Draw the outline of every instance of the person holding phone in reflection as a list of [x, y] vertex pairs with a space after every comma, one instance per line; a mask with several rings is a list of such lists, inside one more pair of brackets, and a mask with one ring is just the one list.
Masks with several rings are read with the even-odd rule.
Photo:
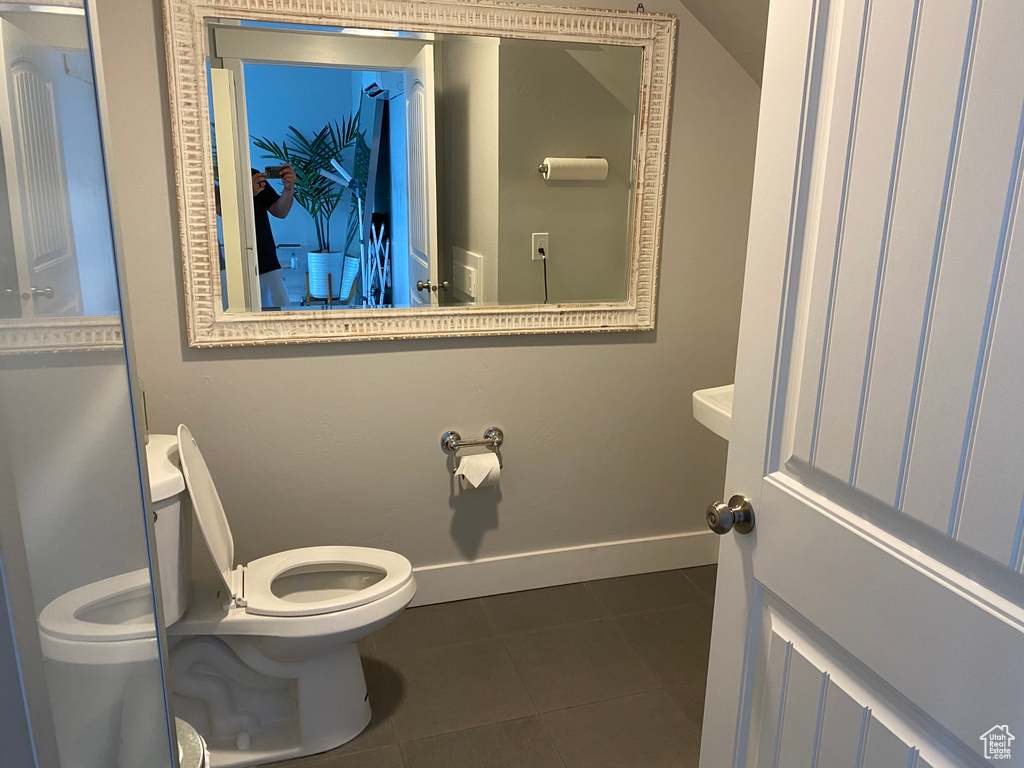
[[280, 195], [268, 184], [268, 174], [252, 168], [251, 173], [254, 202], [254, 211], [257, 257], [263, 309], [279, 309], [287, 306], [289, 302], [283, 273], [277, 256], [276, 245], [270, 223], [269, 214], [283, 220], [292, 208], [296, 175], [290, 164], [285, 164], [268, 168], [270, 178], [279, 178], [284, 184]]

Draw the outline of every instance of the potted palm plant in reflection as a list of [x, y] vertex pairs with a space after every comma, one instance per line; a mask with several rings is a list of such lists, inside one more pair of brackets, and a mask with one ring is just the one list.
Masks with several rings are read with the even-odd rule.
[[[264, 152], [263, 157], [291, 164], [296, 176], [294, 199], [313, 219], [318, 249], [306, 256], [310, 296], [322, 299], [348, 299], [361, 266], [358, 255], [348, 256], [350, 247], [360, 232], [357, 198], [365, 197], [368, 160], [363, 170], [360, 160], [369, 154], [364, 131], [360, 129], [360, 112], [327, 125], [309, 137], [293, 126], [289, 127], [287, 137], [279, 143], [266, 137], [253, 138], [253, 144]], [[343, 151], [355, 148], [355, 172], [353, 176], [358, 182], [353, 189], [340, 187], [333, 181], [321, 175], [320, 170], [332, 170], [331, 159], [341, 162]], [[343, 251], [332, 251], [331, 217], [347, 193], [351, 197]]]

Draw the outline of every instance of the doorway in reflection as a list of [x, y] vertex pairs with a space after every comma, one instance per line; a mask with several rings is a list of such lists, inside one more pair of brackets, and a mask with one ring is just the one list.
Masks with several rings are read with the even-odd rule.
[[[255, 168], [268, 176], [269, 199], [288, 193], [277, 169], [286, 162], [295, 169], [294, 205], [287, 215], [269, 217], [272, 240], [257, 234], [257, 247], [273, 245], [276, 251], [265, 260], [259, 253], [262, 308], [349, 307], [394, 306], [396, 273], [408, 272], [396, 266], [406, 260], [408, 223], [405, 112], [392, 106], [404, 96], [402, 72], [257, 64], [246, 64], [245, 89], [251, 156]], [[286, 285], [287, 305], [276, 304], [270, 290], [275, 280]], [[267, 278], [265, 267], [280, 266], [281, 273]], [[255, 211], [257, 230], [261, 228], [261, 212]], [[408, 290], [399, 290], [399, 307]], [[399, 273], [398, 283], [408, 282]]]
[[0, 56], [4, 73], [0, 80], [0, 284], [0, 319], [118, 315], [119, 309], [112, 253], [98, 117], [86, 28], [81, 15], [11, 10], [0, 13]]
[[[225, 311], [411, 307], [438, 301], [431, 291], [414, 288], [435, 281], [431, 272], [437, 237], [433, 126], [433, 43], [422, 40], [402, 38], [399, 50], [356, 35], [357, 52], [384, 50], [375, 68], [346, 66], [352, 37], [242, 26], [211, 26], [210, 35], [216, 53], [209, 67], [210, 105], [216, 162], [215, 173], [223, 307]], [[327, 40], [327, 56], [316, 46]]]

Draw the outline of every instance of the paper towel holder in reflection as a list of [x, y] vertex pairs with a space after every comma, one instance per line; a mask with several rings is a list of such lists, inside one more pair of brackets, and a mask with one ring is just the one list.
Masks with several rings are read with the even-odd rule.
[[462, 448], [468, 447], [485, 446], [492, 448], [498, 456], [499, 468], [503, 467], [500, 453], [497, 449], [503, 444], [504, 435], [501, 429], [497, 427], [490, 427], [484, 434], [482, 438], [465, 440], [455, 431], [446, 431], [441, 438], [441, 446], [444, 451], [452, 455], [452, 473], [456, 473], [458, 466], [458, 457], [457, 452]]
[[588, 156], [583, 158], [557, 157], [545, 157], [537, 167], [537, 171], [542, 175], [545, 181], [568, 182], [598, 182], [607, 180], [609, 167], [608, 162], [605, 158], [596, 156]]

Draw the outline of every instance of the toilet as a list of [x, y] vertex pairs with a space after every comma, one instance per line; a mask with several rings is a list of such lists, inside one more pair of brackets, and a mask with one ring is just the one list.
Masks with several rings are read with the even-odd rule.
[[[370, 721], [370, 708], [356, 643], [393, 619], [412, 599], [417, 588], [409, 560], [393, 552], [360, 547], [322, 546], [285, 551], [241, 565], [235, 562], [232, 531], [205, 461], [190, 431], [183, 424], [176, 435], [150, 435], [147, 452], [155, 514], [156, 546], [169, 648], [166, 681], [176, 716], [193, 726], [208, 746], [211, 768], [240, 768], [328, 751], [356, 737]], [[71, 676], [96, 663], [123, 677], [128, 651], [151, 660], [157, 651], [148, 597], [148, 573], [144, 569], [78, 588], [52, 601], [39, 616], [44, 655]], [[208, 581], [192, 581], [189, 558], [194, 517], [217, 575]], [[110, 717], [111, 738], [127, 745], [124, 730], [132, 724]], [[122, 756], [103, 765], [146, 765]]]

